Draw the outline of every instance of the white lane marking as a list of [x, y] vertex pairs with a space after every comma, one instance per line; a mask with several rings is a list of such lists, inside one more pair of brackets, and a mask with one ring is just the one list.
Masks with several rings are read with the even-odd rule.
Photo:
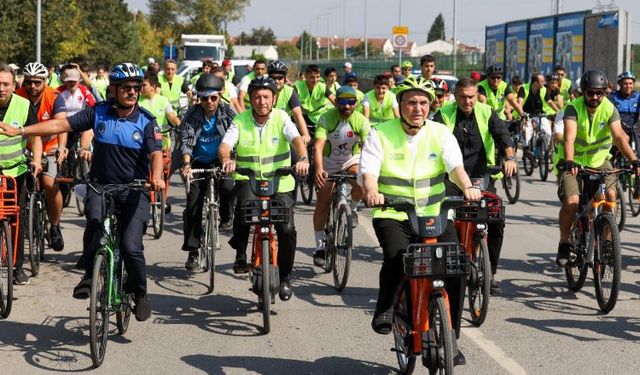
[[510, 357], [499, 347], [492, 341], [485, 338], [481, 331], [479, 329], [472, 327], [465, 327], [460, 332], [468, 338], [484, 351], [502, 367], [509, 373], [513, 375], [526, 375], [527, 373], [525, 369], [517, 363], [514, 359]]

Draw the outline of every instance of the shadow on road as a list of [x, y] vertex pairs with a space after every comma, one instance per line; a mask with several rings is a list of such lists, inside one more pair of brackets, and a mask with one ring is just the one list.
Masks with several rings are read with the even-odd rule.
[[600, 316], [597, 320], [586, 321], [573, 319], [562, 320], [558, 319], [550, 319], [546, 320], [538, 319], [513, 318], [507, 319], [507, 322], [518, 324], [556, 335], [566, 336], [581, 341], [601, 341], [614, 339], [628, 341], [637, 341], [640, 331], [640, 322], [637, 318], [617, 317]]

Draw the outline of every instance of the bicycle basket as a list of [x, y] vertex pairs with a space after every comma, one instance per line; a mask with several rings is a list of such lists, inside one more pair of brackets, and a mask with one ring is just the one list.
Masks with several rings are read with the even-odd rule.
[[243, 202], [241, 211], [242, 213], [242, 223], [246, 225], [263, 224], [279, 224], [288, 223], [290, 208], [287, 207], [282, 199], [273, 199], [265, 201], [268, 205], [266, 210], [263, 210], [263, 200], [248, 200]]
[[407, 248], [407, 252], [403, 254], [403, 266], [405, 275], [410, 278], [416, 278], [431, 277], [435, 278], [458, 277], [464, 277], [470, 273], [470, 265], [467, 259], [467, 255], [463, 247], [457, 243], [438, 243], [436, 244], [412, 244]]
[[486, 200], [488, 213], [487, 214], [487, 222], [501, 222], [505, 221], [505, 208], [503, 204], [502, 199], [498, 196], [492, 193], [484, 192], [483, 195], [483, 199]]
[[20, 209], [18, 205], [18, 197], [16, 187], [16, 182], [13, 177], [5, 176], [0, 176], [0, 216], [6, 217], [11, 216], [17, 215]]
[[456, 208], [456, 221], [463, 221], [486, 222], [488, 214], [487, 203], [484, 199], [477, 201], [466, 201], [463, 205]]

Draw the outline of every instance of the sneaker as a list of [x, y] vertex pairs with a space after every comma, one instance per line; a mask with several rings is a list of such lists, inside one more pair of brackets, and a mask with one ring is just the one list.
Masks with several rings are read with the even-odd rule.
[[167, 200], [165, 203], [165, 213], [171, 213], [171, 203]]
[[74, 289], [73, 292], [73, 298], [78, 299], [88, 299], [90, 295], [91, 289], [91, 284], [92, 282], [91, 277], [89, 277], [85, 275]]
[[233, 265], [233, 270], [235, 274], [240, 274], [247, 273], [249, 269], [246, 258], [246, 254], [239, 254], [241, 255], [236, 255], [236, 257], [235, 261]]
[[137, 321], [145, 321], [151, 316], [151, 312], [152, 308], [150, 300], [147, 296], [142, 297], [138, 297], [136, 300], [134, 309], [135, 315]]
[[558, 251], [556, 259], [556, 264], [560, 267], [564, 267], [569, 263], [574, 261], [576, 257], [573, 251], [573, 246], [568, 243], [561, 243], [558, 247]]
[[26, 274], [22, 268], [14, 270], [13, 281], [14, 285], [25, 285], [29, 283], [29, 278]]
[[190, 271], [195, 271], [198, 267], [198, 255], [199, 255], [197, 250], [190, 250], [189, 253], [187, 261], [185, 263], [185, 268]]
[[64, 246], [64, 241], [62, 235], [61, 230], [59, 225], [52, 225], [51, 224], [49, 233], [50, 231], [51, 246], [53, 250], [58, 252], [63, 250]]
[[458, 352], [454, 359], [453, 358], [454, 366], [459, 366], [466, 365], [466, 359], [464, 355], [461, 350], [458, 349]]
[[227, 221], [221, 223], [220, 225], [220, 229], [225, 230], [230, 230], [233, 228], [233, 224], [231, 220], [227, 220]]
[[490, 295], [492, 296], [496, 296], [501, 294], [501, 288], [497, 281], [496, 281], [494, 277], [493, 276], [490, 282]]
[[352, 211], [352, 228], [356, 229], [355, 228], [358, 226], [359, 219], [358, 221], [358, 215], [356, 211]]
[[313, 261], [315, 266], [320, 267], [324, 267], [325, 265], [326, 259], [326, 252], [324, 248], [320, 248], [315, 251], [313, 255]]
[[290, 280], [289, 277], [285, 277], [281, 283], [280, 285], [279, 292], [279, 298], [283, 301], [287, 301], [292, 297], [293, 293]]
[[385, 335], [391, 333], [392, 315], [392, 307], [384, 311], [375, 310], [371, 325], [373, 329], [376, 333]]

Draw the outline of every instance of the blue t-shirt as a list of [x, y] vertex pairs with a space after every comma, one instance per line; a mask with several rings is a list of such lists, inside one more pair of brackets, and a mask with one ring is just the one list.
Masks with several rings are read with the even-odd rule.
[[217, 116], [213, 116], [203, 123], [200, 133], [193, 151], [193, 158], [199, 162], [210, 163], [218, 160], [218, 150], [222, 141], [222, 137], [216, 126]]

